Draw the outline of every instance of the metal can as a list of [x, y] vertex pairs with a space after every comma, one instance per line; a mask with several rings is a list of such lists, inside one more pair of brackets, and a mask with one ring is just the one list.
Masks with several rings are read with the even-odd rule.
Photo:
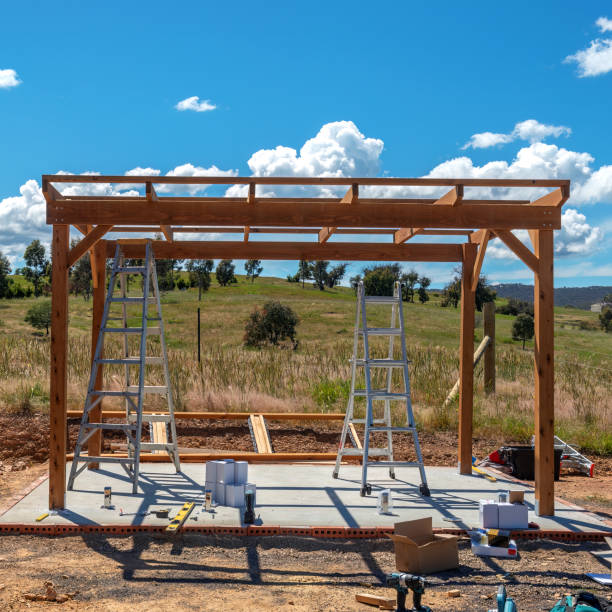
[[104, 507], [107, 508], [111, 508], [112, 504], [112, 489], [110, 486], [106, 486], [105, 488], [104, 486]]
[[210, 512], [212, 508], [212, 490], [210, 489], [206, 489], [205, 492], [205, 510], [206, 512]]

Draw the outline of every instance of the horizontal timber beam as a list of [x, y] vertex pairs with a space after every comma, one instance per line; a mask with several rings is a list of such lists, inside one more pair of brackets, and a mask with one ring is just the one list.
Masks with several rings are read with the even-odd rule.
[[[419, 244], [399, 245], [391, 244], [334, 242], [325, 244], [306, 242], [258, 242], [228, 241], [175, 241], [171, 243], [164, 241], [152, 241], [155, 257], [162, 259], [251, 259], [278, 260], [305, 260], [309, 261], [322, 260], [357, 261], [428, 261], [447, 262], [462, 261], [462, 250], [460, 244]], [[124, 255], [129, 258], [143, 258], [145, 249], [144, 241], [121, 241]], [[107, 241], [107, 255], [112, 258], [115, 250], [115, 241]]]
[[[343, 420], [345, 417], [345, 413], [296, 413], [290, 412], [286, 413], [264, 412], [259, 414], [267, 420], [296, 420], [300, 421], [313, 420]], [[254, 413], [244, 412], [174, 412], [175, 419], [184, 420], [245, 420]], [[113, 410], [103, 410], [101, 418], [125, 418], [125, 411]], [[67, 418], [76, 418], [81, 419], [83, 414], [82, 410], [67, 410]], [[159, 414], [154, 412], [143, 411], [143, 414]]]
[[517, 205], [498, 202], [494, 206], [466, 200], [459, 206], [436, 206], [421, 202], [361, 200], [349, 206], [336, 202], [314, 201], [293, 201], [269, 198], [248, 206], [238, 205], [228, 198], [212, 199], [205, 201], [166, 201], [162, 198], [153, 205], [145, 200], [118, 199], [114, 200], [82, 200], [76, 199], [52, 200], [47, 203], [47, 224], [91, 224], [130, 225], [142, 223], [165, 225], [223, 225], [295, 227], [303, 226], [384, 228], [399, 227], [470, 229], [477, 227], [485, 229], [561, 229], [561, 209], [557, 207]]

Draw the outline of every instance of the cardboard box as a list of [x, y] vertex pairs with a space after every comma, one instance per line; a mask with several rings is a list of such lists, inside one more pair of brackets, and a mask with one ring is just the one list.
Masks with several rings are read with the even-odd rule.
[[525, 504], [517, 503], [498, 503], [499, 525], [499, 529], [528, 529], [528, 509]]
[[499, 519], [498, 502], [491, 500], [479, 500], [479, 518], [480, 526], [486, 529], [490, 528], [497, 529], [499, 526]]
[[432, 529], [432, 517], [427, 517], [419, 519], [394, 524], [394, 534], [387, 534], [394, 541], [396, 560], [396, 569], [402, 572], [426, 574], [455, 568], [459, 566], [457, 536], [446, 534], [434, 535]]
[[508, 492], [508, 501], [511, 503], [524, 503], [524, 491], [522, 490], [511, 490], [509, 491]]

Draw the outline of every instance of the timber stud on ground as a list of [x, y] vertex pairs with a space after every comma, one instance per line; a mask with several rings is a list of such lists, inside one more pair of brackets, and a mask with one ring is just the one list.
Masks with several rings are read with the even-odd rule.
[[[157, 176], [43, 175], [42, 184], [47, 207], [47, 223], [53, 225], [50, 411], [49, 505], [50, 509], [64, 508], [66, 485], [68, 303], [68, 271], [80, 257], [89, 253], [94, 281], [92, 343], [96, 347], [104, 305], [106, 259], [115, 253], [118, 232], [140, 233], [144, 238], [123, 241], [125, 258], [144, 259], [146, 241], [159, 231], [165, 238], [151, 242], [157, 258], [227, 259], [462, 262], [458, 463], [460, 474], [471, 474], [472, 463], [474, 297], [488, 241], [497, 237], [534, 272], [535, 358], [535, 478], [536, 512], [541, 515], [554, 515], [554, 404], [553, 231], [561, 228], [561, 208], [570, 196], [570, 180], [426, 178], [200, 177]], [[158, 196], [154, 185], [194, 185], [246, 185], [246, 197]], [[137, 196], [116, 195], [110, 196], [61, 195], [60, 183], [129, 184], [145, 192]], [[257, 197], [257, 185], [298, 186], [324, 186], [340, 195], [336, 198], [301, 198]], [[249, 235], [256, 234], [313, 234], [315, 241], [249, 241]], [[243, 240], [175, 240], [175, 232], [209, 236], [214, 233], [242, 233]], [[87, 439], [89, 456], [101, 456], [102, 430]], [[457, 236], [457, 243], [410, 243], [414, 235], [426, 238]], [[368, 191], [372, 186], [396, 188], [398, 198], [379, 198]], [[511, 231], [528, 230], [533, 249], [524, 245]], [[71, 247], [69, 237], [71, 225], [84, 235], [80, 242]], [[509, 199], [505, 197], [518, 189], [522, 197], [533, 188], [534, 199]], [[101, 401], [89, 412], [92, 420], [102, 417]], [[333, 237], [339, 234], [355, 236], [353, 242], [334, 242]], [[417, 197], [419, 187], [427, 190], [428, 197]], [[440, 189], [436, 197], [430, 196], [433, 187]], [[370, 237], [368, 242], [358, 241], [363, 234]], [[102, 367], [98, 368], [97, 385], [101, 379]]]

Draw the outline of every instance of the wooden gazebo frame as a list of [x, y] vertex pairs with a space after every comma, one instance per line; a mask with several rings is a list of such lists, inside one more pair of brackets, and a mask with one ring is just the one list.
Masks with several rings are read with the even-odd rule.
[[[53, 225], [52, 254], [52, 313], [51, 336], [49, 508], [64, 508], [66, 484], [68, 290], [68, 270], [83, 254], [90, 253], [94, 288], [92, 326], [92, 339], [95, 346], [104, 304], [106, 258], [114, 255], [116, 239], [103, 239], [110, 232], [162, 233], [166, 239], [154, 241], [154, 252], [157, 258], [227, 259], [462, 262], [458, 465], [461, 474], [472, 473], [473, 347], [475, 292], [488, 241], [497, 236], [534, 272], [535, 348], [534, 352], [535, 484], [536, 512], [541, 515], [554, 515], [554, 331], [553, 308], [553, 230], [561, 228], [561, 206], [569, 199], [570, 180], [525, 180], [410, 178], [189, 177], [153, 176], [43, 175], [42, 183], [47, 205], [47, 223]], [[154, 185], [217, 185], [245, 185], [245, 197], [158, 196]], [[145, 187], [143, 196], [63, 196], [54, 185], [60, 183], [83, 184], [127, 184]], [[302, 197], [257, 197], [257, 185], [302, 189], [325, 186], [332, 190], [345, 186], [345, 196], [336, 198]], [[411, 195], [420, 189], [445, 188], [449, 191], [438, 198], [410, 197], [384, 198], [368, 196], [373, 187], [410, 187]], [[174, 240], [174, 233], [239, 233], [243, 240]], [[317, 241], [261, 241], [248, 239], [254, 234], [295, 234], [316, 234]], [[534, 194], [534, 199], [464, 199], [464, 188], [472, 194], [526, 193]], [[380, 236], [377, 242], [337, 242], [329, 239], [338, 234]], [[408, 241], [415, 236], [456, 236], [460, 242], [418, 243]], [[124, 251], [127, 257], [143, 257], [144, 241], [126, 240]], [[528, 229], [533, 251], [524, 245], [510, 230]], [[68, 237], [71, 224], [84, 235], [80, 242], [71, 248]], [[100, 437], [90, 440], [90, 453], [101, 453]]]

